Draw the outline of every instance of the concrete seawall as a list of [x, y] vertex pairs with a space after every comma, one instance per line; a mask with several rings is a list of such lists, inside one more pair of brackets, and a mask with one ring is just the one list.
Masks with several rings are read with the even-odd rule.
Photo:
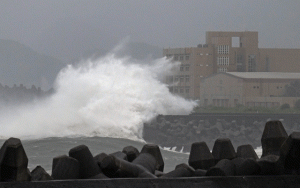
[[66, 188], [116, 188], [114, 187], [131, 188], [135, 187], [144, 188], [187, 188], [193, 188], [197, 187], [212, 188], [250, 188], [248, 187], [263, 188], [286, 187], [293, 188], [300, 187], [300, 176], [242, 176], [238, 177], [210, 177], [188, 178], [179, 178], [157, 179], [122, 179], [100, 180], [71, 180], [57, 181], [59, 180], [51, 181], [27, 182], [20, 182], [0, 183], [0, 188]]

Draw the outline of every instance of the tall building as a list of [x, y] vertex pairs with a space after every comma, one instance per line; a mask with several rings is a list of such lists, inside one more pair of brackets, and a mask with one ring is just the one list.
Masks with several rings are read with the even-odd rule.
[[170, 87], [170, 91], [187, 98], [196, 99], [200, 99], [200, 86], [201, 80], [215, 73], [224, 72], [300, 72], [300, 49], [280, 49], [258, 48], [258, 32], [253, 31], [237, 32], [220, 32], [210, 31], [206, 33], [206, 44], [200, 44], [196, 47], [182, 48], [169, 48], [163, 49], [163, 55], [176, 61], [181, 61], [181, 66], [177, 72], [166, 77], [166, 82]]

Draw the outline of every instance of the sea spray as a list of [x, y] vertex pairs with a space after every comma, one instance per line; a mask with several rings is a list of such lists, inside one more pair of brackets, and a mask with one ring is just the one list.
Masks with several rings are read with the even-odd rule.
[[85, 136], [89, 137], [93, 136], [123, 138], [137, 140], [142, 139], [142, 135], [143, 123], [150, 120], [159, 114], [168, 115], [182, 115], [189, 114], [197, 103], [186, 100], [169, 92], [167, 85], [162, 82], [161, 78], [172, 71], [178, 65], [165, 58], [154, 60], [145, 64], [138, 63], [130, 58], [119, 58], [112, 53], [96, 60], [87, 60], [76, 66], [69, 65], [60, 72], [56, 80], [54, 88], [55, 93], [44, 100], [22, 106], [8, 108], [0, 114], [1, 137], [16, 137], [24, 139], [31, 139], [51, 137], [70, 137]]

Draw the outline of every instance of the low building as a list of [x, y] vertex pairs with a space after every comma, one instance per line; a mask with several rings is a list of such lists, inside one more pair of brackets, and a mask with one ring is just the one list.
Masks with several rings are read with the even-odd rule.
[[293, 81], [300, 80], [300, 73], [267, 72], [228, 72], [226, 73], [219, 73], [213, 74], [204, 79], [201, 80], [200, 87], [200, 106], [213, 106], [234, 107], [240, 104], [246, 106], [250, 106], [273, 107], [280, 106], [286, 103], [293, 107], [295, 103], [300, 97], [284, 97], [285, 91], [285, 87]]

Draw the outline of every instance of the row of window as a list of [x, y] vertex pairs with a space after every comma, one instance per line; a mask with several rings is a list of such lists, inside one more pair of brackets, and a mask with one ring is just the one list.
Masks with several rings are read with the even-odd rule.
[[190, 91], [190, 87], [174, 87], [174, 93], [189, 93]]
[[217, 64], [220, 65], [224, 65], [222, 66], [226, 65], [224, 66], [229, 66], [229, 57], [217, 57]]
[[180, 69], [180, 71], [185, 71], [183, 70], [188, 71], [189, 71], [190, 66], [188, 65], [184, 65], [186, 66], [181, 66]]
[[256, 56], [254, 55], [249, 55], [248, 58], [248, 72], [255, 72], [256, 70], [256, 65], [255, 60]]
[[190, 80], [190, 76], [188, 75], [178, 75], [176, 76], [167, 76], [166, 79], [167, 83], [173, 83], [173, 81], [176, 82], [189, 82]]
[[196, 54], [201, 56], [204, 55], [211, 55], [213, 54], [205, 53], [207, 54], [200, 53], [198, 53]]
[[176, 82], [180, 81], [178, 82], [185, 82], [183, 81], [188, 82], [190, 81], [190, 76], [188, 75], [184, 75], [186, 76], [175, 76], [175, 77], [174, 81]]
[[[259, 86], [253, 86], [254, 89], [259, 89]], [[282, 86], [277, 86], [277, 89], [282, 89]]]
[[220, 45], [216, 48], [218, 49], [218, 54], [229, 54], [229, 45]]
[[227, 68], [221, 67], [218, 69], [218, 72], [227, 72]]
[[169, 57], [167, 58], [172, 58], [173, 56], [175, 61], [181, 60], [179, 61], [188, 60], [189, 60], [190, 56], [188, 55], [179, 55], [173, 54], [175, 55], [169, 54], [165, 56]]

